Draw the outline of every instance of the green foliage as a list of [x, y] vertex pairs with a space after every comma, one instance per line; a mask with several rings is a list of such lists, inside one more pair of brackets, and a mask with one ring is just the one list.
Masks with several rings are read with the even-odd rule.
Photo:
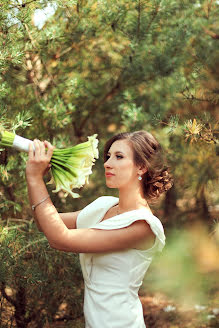
[[1, 266], [0, 271], [1, 300], [6, 299], [8, 308], [11, 307], [14, 314], [11, 319], [2, 313], [0, 317], [3, 323], [6, 320], [9, 328], [10, 320], [14, 327], [15, 323], [18, 327], [27, 327], [28, 323], [37, 323], [37, 327], [42, 327], [47, 322], [55, 322], [56, 319], [61, 317], [59, 308], [66, 304], [66, 314], [72, 320], [82, 315], [82, 306], [81, 308], [83, 288], [79, 263], [78, 256], [70, 253], [63, 253], [52, 250], [48, 245], [46, 238], [35, 230], [35, 226], [30, 221], [20, 221], [17, 224], [11, 220], [6, 225], [1, 220], [0, 255]]

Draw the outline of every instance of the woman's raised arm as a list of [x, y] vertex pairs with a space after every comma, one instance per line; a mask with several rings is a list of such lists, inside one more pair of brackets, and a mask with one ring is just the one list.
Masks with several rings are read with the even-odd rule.
[[[68, 229], [75, 229], [77, 228], [76, 225], [77, 218], [80, 212], [81, 211], [77, 211], [75, 212], [59, 213], [59, 215], [62, 221]], [[39, 223], [36, 215], [34, 215], [35, 221], [37, 225], [39, 231], [42, 232], [43, 232], [42, 228]]]
[[76, 221], [78, 216], [80, 212], [81, 211], [76, 211], [76, 212], [60, 213], [59, 214], [63, 222], [68, 229], [76, 229]]
[[[80, 211], [65, 213], [58, 213], [56, 209], [52, 203], [49, 197], [48, 192], [45, 185], [43, 181], [43, 177], [46, 171], [48, 171], [48, 166], [53, 152], [53, 148], [51, 144], [47, 142], [44, 143], [37, 140], [34, 141], [35, 149], [35, 154], [33, 151], [32, 145], [30, 145], [29, 156], [26, 169], [26, 174], [28, 189], [29, 200], [34, 212], [34, 218], [39, 230], [44, 232], [41, 215], [45, 221], [47, 216], [51, 216], [56, 222], [56, 218], [60, 229], [75, 229], [77, 217]], [[45, 145], [48, 150], [45, 150]], [[39, 213], [40, 208], [40, 215]]]

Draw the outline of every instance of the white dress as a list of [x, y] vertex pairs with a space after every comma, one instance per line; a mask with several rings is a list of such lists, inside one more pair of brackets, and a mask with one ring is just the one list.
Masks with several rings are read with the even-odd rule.
[[107, 211], [118, 203], [118, 198], [109, 196], [104, 196], [97, 199], [82, 210], [78, 216], [77, 221], [77, 228], [92, 228], [108, 230], [126, 227], [138, 220], [145, 220], [150, 226], [156, 237], [154, 245], [150, 249], [146, 250], [129, 249], [107, 253], [80, 253], [80, 262], [85, 283], [84, 300], [84, 311], [86, 328], [145, 328], [142, 306], [138, 296], [138, 292], [143, 280], [145, 274], [150, 264], [155, 253], [162, 250], [165, 244], [165, 237], [162, 224], [158, 218], [151, 214], [145, 209], [139, 209], [120, 214], [100, 222]]

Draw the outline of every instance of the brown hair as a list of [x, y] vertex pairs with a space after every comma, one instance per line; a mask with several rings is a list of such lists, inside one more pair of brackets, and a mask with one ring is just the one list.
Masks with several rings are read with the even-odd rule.
[[173, 180], [169, 172], [169, 168], [165, 164], [164, 154], [161, 146], [157, 140], [149, 133], [145, 131], [138, 131], [134, 132], [130, 132], [120, 133], [114, 136], [106, 142], [104, 150], [104, 163], [107, 159], [107, 155], [109, 150], [111, 146], [115, 141], [124, 139], [129, 141], [133, 149], [134, 155], [134, 161], [136, 165], [142, 167], [147, 168], [146, 173], [142, 177], [142, 182], [144, 195], [146, 199], [150, 200], [154, 200], [158, 198], [161, 194], [171, 188], [173, 184]]

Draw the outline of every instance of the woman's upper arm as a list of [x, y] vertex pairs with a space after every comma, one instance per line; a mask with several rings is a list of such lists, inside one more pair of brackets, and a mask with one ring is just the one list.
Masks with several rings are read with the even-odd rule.
[[53, 248], [61, 250], [70, 252], [83, 253], [90, 253], [107, 252], [123, 250], [129, 248], [136, 248], [139, 242], [143, 242], [146, 238], [150, 238], [154, 234], [151, 230], [149, 225], [144, 221], [137, 221], [129, 226], [124, 228], [113, 230], [102, 230], [90, 228], [86, 229], [68, 230], [63, 237], [56, 241], [55, 244], [50, 244]]
[[81, 211], [76, 211], [76, 212], [60, 213], [59, 214], [63, 222], [68, 229], [75, 229], [77, 228], [76, 224], [77, 218], [80, 212]]

